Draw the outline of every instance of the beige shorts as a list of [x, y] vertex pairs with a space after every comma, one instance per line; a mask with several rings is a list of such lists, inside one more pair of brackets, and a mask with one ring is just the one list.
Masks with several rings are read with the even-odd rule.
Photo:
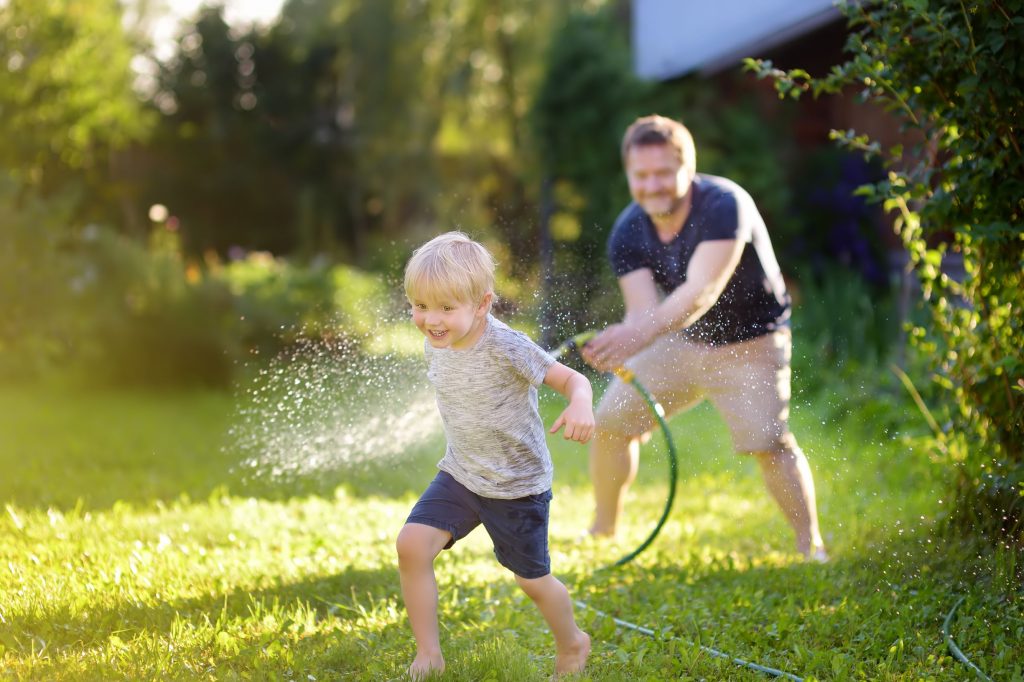
[[[792, 339], [790, 329], [784, 328], [750, 340], [722, 346], [709, 346], [690, 342], [680, 333], [665, 334], [626, 363], [640, 382], [662, 406], [668, 415], [689, 409], [706, 399], [714, 405], [728, 425], [735, 450], [739, 452], [780, 451], [793, 441], [788, 425], [791, 372], [790, 366]], [[601, 399], [596, 416], [598, 429], [630, 436], [640, 435], [656, 426], [656, 419], [645, 401], [634, 387], [616, 378]]]

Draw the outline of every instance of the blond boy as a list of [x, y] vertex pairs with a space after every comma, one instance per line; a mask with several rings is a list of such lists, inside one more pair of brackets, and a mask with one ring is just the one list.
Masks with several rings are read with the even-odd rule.
[[438, 592], [432, 564], [437, 556], [482, 523], [491, 537], [498, 562], [513, 572], [516, 582], [535, 603], [553, 632], [556, 648], [555, 677], [583, 670], [590, 650], [590, 637], [576, 626], [567, 588], [550, 573], [547, 532], [553, 468], [538, 407], [537, 385], [543, 383], [567, 397], [569, 404], [549, 429], [552, 434], [564, 427], [564, 437], [585, 444], [594, 430], [591, 387], [586, 377], [559, 363], [525, 336], [493, 317], [489, 311], [494, 297], [494, 260], [486, 249], [460, 232], [449, 232], [433, 239], [414, 252], [405, 270], [405, 290], [412, 307], [412, 320], [424, 335], [428, 378], [434, 388], [447, 439], [446, 453], [438, 464], [439, 472], [412, 510], [396, 541], [402, 590], [417, 652], [408, 672], [414, 680], [445, 669], [445, 661], [440, 647], [437, 612]]

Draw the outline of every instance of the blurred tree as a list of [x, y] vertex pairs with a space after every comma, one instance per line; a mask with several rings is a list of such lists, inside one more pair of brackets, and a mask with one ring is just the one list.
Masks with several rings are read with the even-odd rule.
[[461, 189], [481, 201], [485, 217], [509, 249], [510, 272], [517, 277], [528, 277], [536, 268], [539, 241], [538, 196], [541, 175], [536, 143], [527, 124], [530, 104], [544, 75], [543, 55], [554, 28], [565, 19], [568, 3], [525, 0], [518, 2], [465, 2], [458, 34], [449, 51], [449, 82], [452, 95], [446, 103], [442, 133], [438, 140], [438, 149], [445, 158], [479, 169], [473, 175], [475, 182]]
[[[179, 226], [187, 249], [195, 253], [213, 249], [225, 252], [233, 245], [264, 249], [288, 249], [293, 243], [290, 197], [294, 194], [286, 167], [281, 163], [280, 144], [275, 148], [265, 104], [260, 108], [261, 87], [257, 79], [255, 57], [260, 37], [252, 34], [236, 35], [224, 20], [221, 7], [205, 7], [179, 39], [176, 56], [160, 67], [157, 90], [151, 102], [163, 114], [145, 161], [149, 202], [167, 205]], [[282, 78], [295, 77], [297, 86], [307, 85], [302, 70], [287, 68]], [[267, 62], [275, 62], [273, 47]]]
[[125, 187], [111, 181], [111, 165], [113, 152], [145, 137], [149, 122], [132, 87], [131, 61], [136, 47], [121, 25], [122, 13], [118, 0], [9, 0], [0, 5], [0, 132], [5, 140], [0, 149], [0, 162], [24, 190], [46, 196], [73, 188], [81, 190], [78, 213], [96, 217], [109, 217]]
[[348, 228], [356, 245], [375, 235], [391, 241], [416, 224], [440, 222], [477, 231], [491, 224], [510, 247], [512, 264], [534, 261], [535, 208], [529, 197], [529, 147], [523, 144], [523, 116], [540, 70], [539, 50], [560, 10], [559, 5], [533, 0], [511, 4], [477, 0], [405, 2], [382, 0], [371, 2], [354, 0], [346, 3], [289, 3], [284, 9], [282, 29], [293, 34], [296, 45], [330, 45], [334, 49], [333, 120], [324, 137], [333, 140], [343, 162], [335, 167], [336, 186], [345, 186]]
[[188, 250], [227, 249], [232, 245], [306, 254], [326, 253], [373, 266], [407, 248], [395, 246], [410, 233], [458, 227], [499, 237], [510, 248], [507, 257], [518, 275], [530, 272], [536, 260], [536, 172], [522, 122], [541, 70], [540, 49], [564, 3], [425, 0], [413, 3], [396, 0], [296, 0], [286, 3], [279, 20], [268, 32], [240, 35], [227, 26], [220, 8], [206, 8], [181, 35], [177, 56], [162, 65], [153, 104], [164, 114], [145, 174], [151, 177], [148, 201], [164, 203], [180, 218]]

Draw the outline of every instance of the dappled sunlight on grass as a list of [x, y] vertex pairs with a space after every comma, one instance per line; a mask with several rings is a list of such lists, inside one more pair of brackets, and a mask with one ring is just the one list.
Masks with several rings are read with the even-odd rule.
[[[345, 469], [257, 492], [231, 476], [217, 445], [230, 399], [209, 394], [49, 394], [41, 389], [20, 394], [0, 391], [6, 440], [0, 541], [0, 665], [15, 678], [58, 680], [125, 679], [398, 679], [414, 650], [400, 595], [394, 541], [410, 507], [432, 476], [441, 453], [433, 443], [388, 466]], [[962, 679], [964, 671], [945, 651], [939, 626], [956, 593], [969, 594], [956, 634], [986, 671], [1013, 680], [1024, 657], [1021, 607], [985, 593], [985, 563], [937, 540], [931, 532], [942, 512], [934, 471], [901, 443], [847, 423], [804, 418], [799, 434], [815, 469], [823, 527], [833, 560], [826, 565], [806, 564], [793, 548], [792, 533], [765, 491], [755, 462], [731, 454], [726, 431], [711, 411], [701, 408], [671, 421], [680, 449], [680, 476], [675, 508], [655, 542], [631, 563], [615, 570], [598, 571], [636, 547], [654, 527], [667, 497], [666, 463], [656, 438], [643, 448], [640, 477], [632, 490], [621, 535], [614, 540], [586, 537], [592, 507], [585, 447], [551, 438], [556, 468], [550, 535], [553, 570], [576, 600], [659, 633], [659, 639], [623, 630], [587, 609], [577, 615], [595, 641], [586, 680], [661, 679], [764, 680], [762, 675], [708, 655], [701, 645], [813, 679]], [[495, 559], [487, 535], [479, 530], [441, 554], [436, 564], [447, 680], [545, 681], [553, 665], [553, 641], [538, 612]], [[112, 414], [128, 414], [135, 421], [111, 437]], [[541, 408], [548, 422], [560, 407], [559, 401], [544, 397]], [[829, 452], [822, 444], [841, 441], [850, 444]], [[105, 462], [103, 470], [88, 466], [90, 455]]]

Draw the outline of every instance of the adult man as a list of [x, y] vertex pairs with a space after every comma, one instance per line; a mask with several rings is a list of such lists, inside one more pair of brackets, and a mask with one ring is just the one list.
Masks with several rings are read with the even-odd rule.
[[[791, 338], [788, 322], [791, 304], [762, 218], [748, 193], [727, 179], [696, 173], [696, 154], [691, 134], [681, 123], [658, 115], [639, 118], [625, 132], [621, 154], [633, 202], [618, 217], [608, 241], [608, 255], [623, 295], [625, 310], [623, 322], [609, 326], [582, 349], [584, 359], [598, 370], [609, 371], [626, 364], [670, 414], [687, 409], [708, 398], [728, 423], [735, 451], [756, 457], [767, 487], [795, 531], [797, 549], [807, 558], [827, 560], [818, 526], [813, 479], [805, 457], [788, 427]], [[632, 387], [615, 379], [600, 403], [590, 462], [596, 505], [591, 534], [614, 535], [627, 490], [637, 474], [639, 438], [655, 424], [645, 403]]]

